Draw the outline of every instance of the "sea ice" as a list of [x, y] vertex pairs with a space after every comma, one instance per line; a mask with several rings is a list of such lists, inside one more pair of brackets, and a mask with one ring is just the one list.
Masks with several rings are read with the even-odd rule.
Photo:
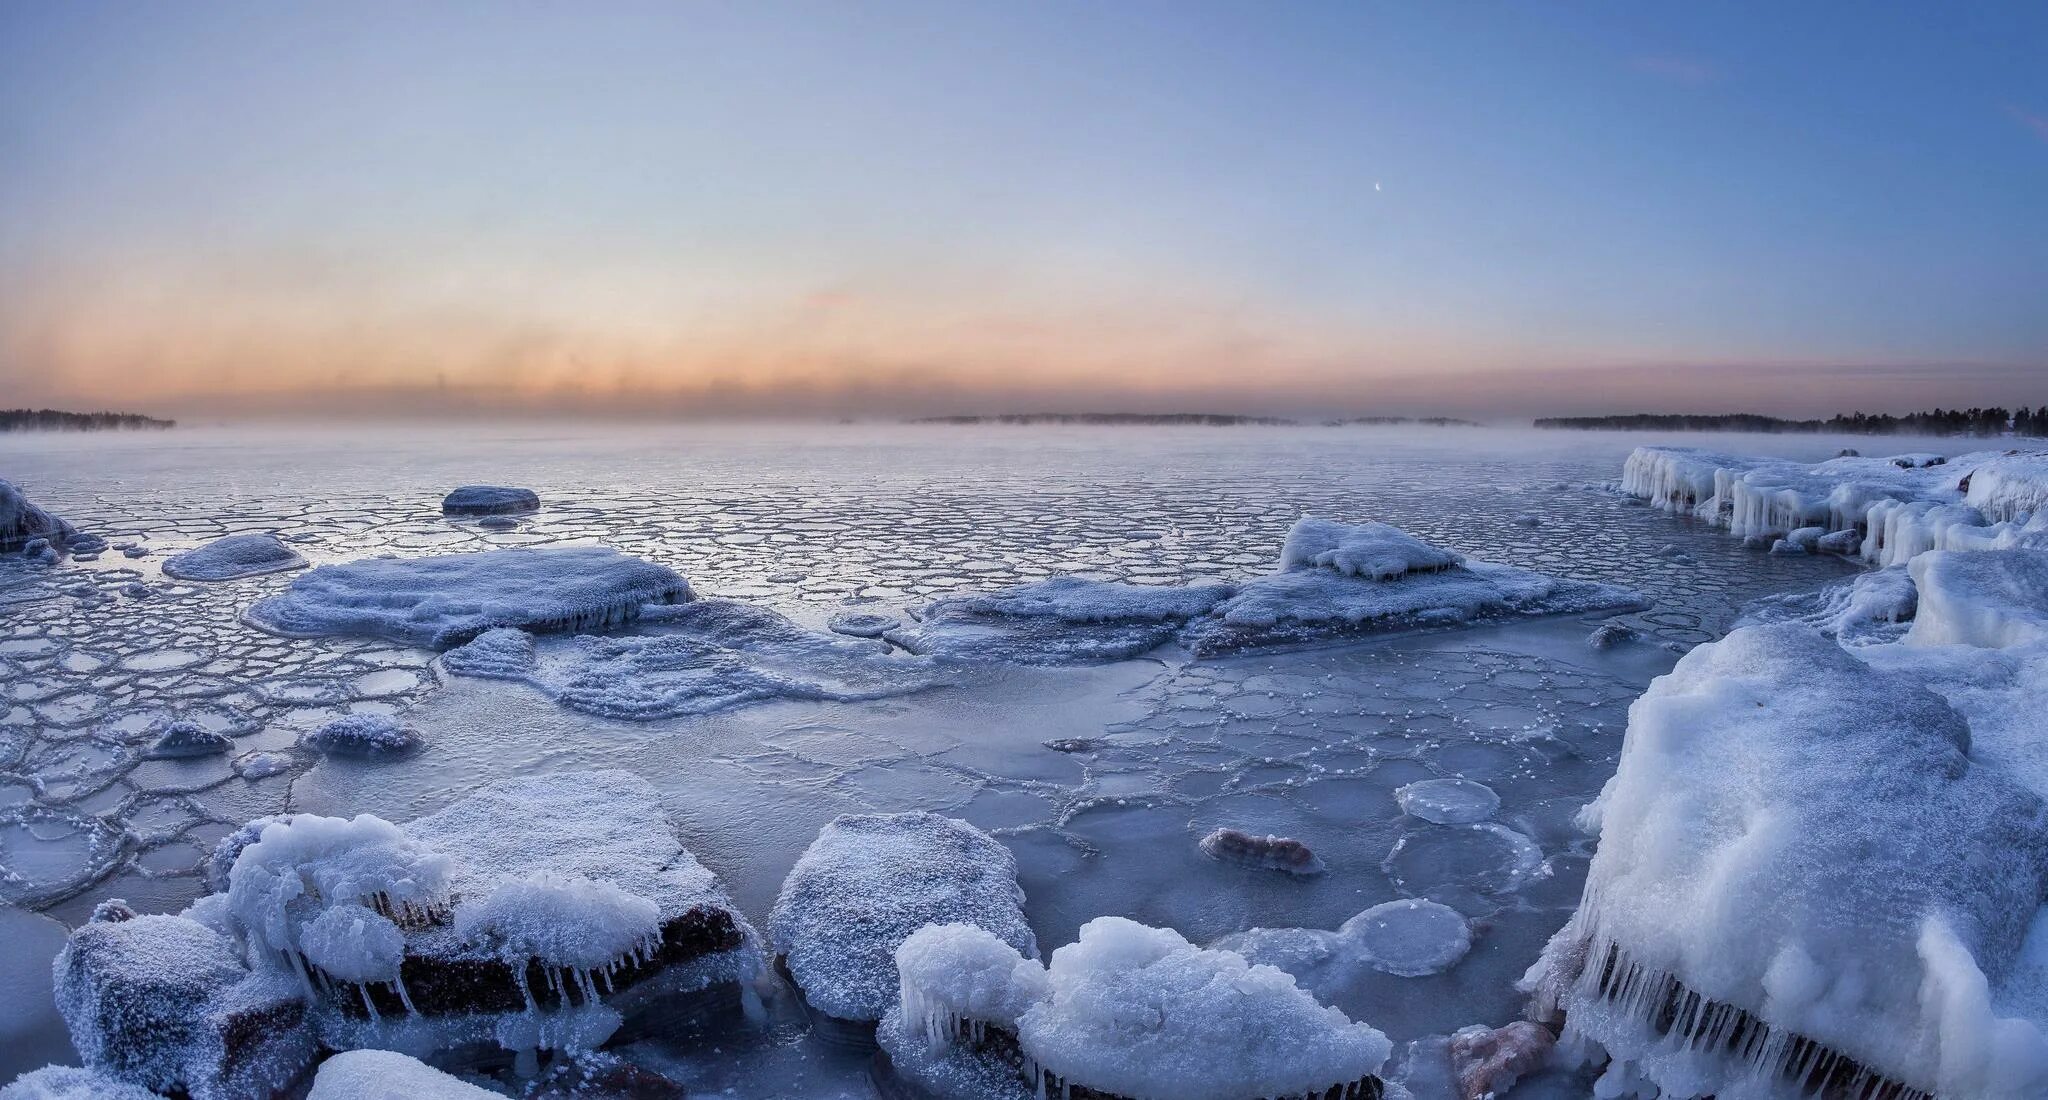
[[302, 568], [308, 564], [305, 558], [272, 534], [240, 534], [226, 536], [194, 549], [165, 558], [161, 567], [166, 576], [187, 581], [217, 582]]
[[898, 946], [925, 925], [966, 923], [983, 928], [1026, 956], [1036, 957], [1036, 941], [1022, 914], [1023, 892], [1016, 882], [1016, 860], [1008, 849], [968, 823], [928, 812], [843, 816], [827, 825], [789, 873], [769, 921], [772, 946], [813, 1008], [839, 1020], [878, 1021], [897, 997], [899, 983], [895, 960]]
[[1490, 787], [1474, 781], [1461, 779], [1430, 779], [1407, 784], [1395, 791], [1395, 797], [1404, 812], [1435, 824], [1469, 824], [1490, 819], [1500, 806], [1500, 798]]
[[1335, 932], [1308, 928], [1253, 928], [1221, 938], [1212, 947], [1238, 952], [1251, 962], [1274, 966], [1291, 974], [1306, 990], [1324, 997], [1356, 987], [1366, 968], [1399, 977], [1424, 977], [1450, 970], [1468, 953], [1473, 941], [1472, 929], [1463, 914], [1434, 901], [1410, 898], [1381, 903], [1350, 917]]
[[1169, 642], [1187, 622], [1208, 613], [1235, 591], [1228, 585], [1140, 585], [1062, 576], [997, 592], [946, 597], [925, 606], [916, 625], [889, 630], [883, 635], [909, 652], [955, 659], [1050, 664], [1128, 659]]
[[442, 503], [442, 512], [447, 515], [486, 516], [531, 512], [540, 509], [540, 500], [533, 490], [524, 488], [480, 485], [470, 485], [457, 488], [446, 495]]
[[364, 712], [347, 715], [327, 723], [302, 738], [303, 745], [327, 754], [356, 757], [389, 757], [407, 754], [421, 747], [423, 740], [417, 731], [388, 715]]
[[580, 631], [616, 625], [639, 618], [644, 604], [674, 604], [692, 598], [688, 582], [670, 569], [602, 547], [588, 546], [534, 549], [508, 549], [408, 559], [371, 558], [317, 568], [294, 579], [287, 592], [254, 603], [243, 615], [253, 626], [288, 637], [359, 634], [440, 650], [461, 644], [495, 627], [517, 627], [532, 631]]

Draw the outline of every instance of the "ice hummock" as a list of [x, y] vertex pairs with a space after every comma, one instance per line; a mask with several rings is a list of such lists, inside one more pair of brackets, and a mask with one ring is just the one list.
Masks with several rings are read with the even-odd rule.
[[1170, 929], [1151, 928], [1123, 918], [1101, 917], [1082, 925], [1078, 942], [1055, 950], [1045, 971], [985, 938], [951, 929], [925, 929], [898, 950], [903, 981], [898, 1003], [877, 1033], [898, 1072], [955, 1096], [1016, 1096], [1005, 1076], [1021, 1073], [1041, 1097], [1088, 1089], [1090, 1095], [1146, 1100], [1244, 1100], [1296, 1096], [1372, 1097], [1392, 1045], [1382, 1033], [1316, 1001], [1281, 970], [1249, 963], [1233, 951], [1197, 948]]
[[1144, 585], [1060, 576], [1004, 590], [940, 598], [923, 607], [915, 624], [886, 630], [882, 635], [911, 653], [966, 660], [1045, 664], [1119, 660], [1137, 656], [1169, 642], [1191, 620], [1207, 614], [1236, 591], [1231, 585]]
[[252, 625], [283, 636], [366, 635], [440, 650], [461, 644], [493, 628], [513, 627], [540, 632], [597, 630], [638, 619], [644, 605], [682, 603], [693, 596], [687, 581], [670, 569], [602, 546], [496, 550], [418, 558], [372, 558], [319, 567], [294, 579], [287, 592], [254, 603], [243, 615]]
[[466, 485], [449, 492], [442, 500], [442, 512], [447, 515], [482, 516], [513, 514], [538, 510], [541, 504], [537, 493], [526, 488], [484, 485]]
[[218, 582], [303, 568], [309, 563], [305, 558], [273, 535], [252, 533], [225, 536], [199, 547], [164, 559], [162, 569], [165, 575], [187, 581]]
[[932, 924], [968, 924], [982, 928], [1022, 954], [1036, 958], [1037, 942], [1022, 913], [1023, 891], [1016, 883], [1017, 865], [1009, 849], [966, 822], [926, 812], [842, 816], [825, 826], [788, 875], [769, 921], [772, 946], [812, 1008], [843, 1021], [879, 1021], [898, 996], [897, 949], [913, 932]]
[[1908, 672], [1867, 662], [1858, 653], [1939, 659], [1928, 647], [1886, 645], [1853, 653], [1806, 625], [1748, 626], [1692, 651], [1635, 704], [1617, 773], [1586, 814], [1601, 836], [1580, 908], [1527, 977], [1541, 1011], [1562, 1010], [1566, 1045], [1597, 1044], [1611, 1059], [1605, 1090], [1647, 1079], [1670, 1095], [1711, 1094], [1732, 1098], [1802, 1095], [1825, 1082], [1844, 1096], [2040, 1096], [2048, 1087], [2043, 975], [2028, 962], [2048, 955], [2039, 915], [2048, 873], [2048, 815], [2041, 798], [1985, 753], [1957, 708]]

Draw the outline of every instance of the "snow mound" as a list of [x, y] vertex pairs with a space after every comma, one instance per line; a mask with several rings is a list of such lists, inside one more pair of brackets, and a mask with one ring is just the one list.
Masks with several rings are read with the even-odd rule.
[[1168, 586], [1131, 584], [1063, 576], [996, 592], [941, 598], [922, 609], [917, 626], [886, 631], [885, 637], [910, 652], [966, 660], [1048, 664], [1128, 659], [1168, 643], [1187, 621], [1209, 613], [1235, 590], [1227, 585]]
[[687, 581], [665, 567], [601, 547], [498, 550], [410, 559], [374, 558], [316, 568], [294, 579], [286, 593], [256, 602], [243, 615], [253, 626], [284, 636], [368, 635], [411, 645], [447, 650], [496, 627], [518, 627], [532, 631], [579, 631], [607, 627], [638, 619], [645, 604], [674, 604], [692, 598]]
[[442, 513], [449, 515], [479, 516], [498, 515], [536, 511], [540, 506], [540, 500], [533, 490], [524, 488], [481, 485], [469, 485], [457, 488], [445, 496], [442, 503]]
[[1500, 797], [1485, 784], [1463, 779], [1433, 779], [1410, 783], [1396, 790], [1395, 797], [1403, 812], [1434, 824], [1470, 824], [1490, 819], [1500, 806]]
[[1673, 1095], [1776, 1096], [1797, 1091], [1787, 1082], [1820, 1074], [1858, 1085], [1845, 1096], [1878, 1096], [1884, 1086], [1952, 1096], [2021, 1097], [2048, 1092], [2048, 1046], [2039, 1013], [2008, 1016], [2016, 1003], [2041, 1003], [2022, 960], [2048, 948], [2029, 946], [2048, 879], [2048, 814], [2040, 797], [1999, 768], [1973, 760], [1973, 733], [1950, 703], [1907, 676], [1881, 671], [1810, 628], [1784, 624], [1745, 627], [1689, 653], [1634, 704], [1617, 773], [1584, 817], [1601, 835], [1580, 908], [1525, 979], [1543, 1011], [1562, 1009], [1568, 1043], [1594, 1041], [1614, 1058], [1606, 1089], [1645, 1077]]
[[523, 631], [491, 630], [442, 656], [442, 667], [450, 673], [523, 682], [571, 709], [618, 719], [647, 720], [706, 713], [780, 699], [851, 701], [881, 698], [924, 689], [940, 680], [931, 661], [891, 653], [886, 644], [811, 631], [770, 610], [728, 600], [702, 599], [670, 607], [649, 609], [642, 632], [626, 637], [577, 637], [572, 644], [539, 648]]
[[407, 754], [421, 747], [423, 740], [416, 731], [388, 715], [373, 713], [356, 713], [330, 721], [302, 739], [305, 745], [327, 754], [357, 757], [386, 757]]
[[503, 1100], [501, 1095], [461, 1081], [404, 1054], [379, 1049], [342, 1052], [322, 1063], [306, 1100]]
[[1281, 570], [1324, 569], [1343, 575], [1383, 581], [1397, 579], [1411, 572], [1437, 572], [1462, 563], [1462, 556], [1419, 540], [1401, 529], [1379, 522], [1350, 525], [1313, 517], [1302, 517], [1290, 530], [1282, 549]]
[[271, 534], [242, 534], [222, 537], [200, 547], [163, 559], [162, 568], [165, 575], [181, 580], [207, 582], [217, 582], [302, 568], [309, 564], [305, 558]]
[[389, 822], [365, 813], [349, 820], [302, 814], [264, 824], [256, 841], [240, 849], [228, 874], [228, 907], [248, 941], [303, 969], [302, 930], [328, 906], [355, 906], [413, 925], [423, 925], [445, 913], [451, 903], [454, 862]]
[[160, 1094], [112, 1076], [89, 1070], [72, 1067], [48, 1066], [23, 1075], [0, 1089], [0, 1100], [161, 1100]]
[[851, 1021], [878, 1021], [898, 995], [897, 948], [913, 933], [929, 924], [963, 923], [983, 928], [1026, 956], [1037, 956], [1036, 941], [1022, 913], [1023, 892], [1016, 882], [1017, 865], [1010, 850], [967, 823], [930, 813], [844, 815], [823, 828], [785, 881], [770, 918], [771, 943], [811, 1005], [828, 1016]]
[[81, 536], [72, 525], [31, 502], [17, 487], [0, 478], [0, 552], [26, 551], [34, 540], [43, 540], [44, 548], [61, 549]]
[[1257, 835], [1221, 826], [1205, 836], [1199, 843], [1200, 850], [1212, 859], [1280, 871], [1302, 877], [1322, 874], [1326, 867], [1307, 845], [1298, 840], [1271, 835]]
[[2048, 642], [2048, 549], [1978, 552], [1936, 551], [1913, 558], [1909, 569], [1920, 602], [1906, 641], [1915, 645], [1959, 644], [1994, 649]]
[[143, 755], [152, 759], [174, 759], [207, 756], [227, 751], [234, 745], [231, 739], [189, 720], [165, 720], [152, 724], [149, 732], [156, 733], [156, 739]]

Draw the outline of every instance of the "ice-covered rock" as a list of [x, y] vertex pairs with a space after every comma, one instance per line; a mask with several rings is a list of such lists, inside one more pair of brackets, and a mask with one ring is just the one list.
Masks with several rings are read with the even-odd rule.
[[166, 720], [153, 724], [149, 731], [155, 734], [155, 740], [143, 755], [153, 759], [170, 759], [208, 756], [228, 751], [233, 745], [232, 740], [193, 721], [182, 720]]
[[1641, 640], [1642, 634], [1633, 628], [1621, 623], [1604, 623], [1590, 632], [1586, 640], [1588, 645], [1597, 650], [1605, 650], [1629, 643]]
[[30, 542], [42, 540], [37, 550], [54, 552], [63, 548], [80, 535], [75, 528], [61, 518], [34, 504], [12, 483], [0, 478], [0, 553], [28, 551]]
[[1255, 834], [1220, 826], [1199, 841], [1199, 849], [1212, 859], [1281, 871], [1291, 875], [1306, 877], [1323, 873], [1326, 867], [1307, 845], [1298, 840], [1279, 836]]
[[843, 1021], [878, 1021], [898, 997], [897, 949], [913, 932], [932, 924], [967, 924], [984, 929], [1027, 957], [1037, 957], [1036, 941], [1022, 914], [1023, 892], [1016, 882], [1016, 859], [1006, 847], [964, 822], [928, 812], [841, 816], [823, 829], [786, 878], [769, 922], [772, 946], [813, 1009]]
[[1919, 606], [1907, 637], [1913, 645], [1959, 644], [1994, 649], [2048, 642], [2048, 549], [1975, 552], [1937, 551], [1914, 558], [1909, 567]]
[[1832, 637], [1855, 643], [1894, 639], [1904, 633], [1914, 616], [1918, 602], [1915, 586], [1905, 566], [1894, 566], [1867, 573], [1809, 592], [1762, 598], [1746, 607], [1738, 625], [1760, 625], [1785, 622], [1799, 622]]
[[1227, 585], [1164, 586], [1132, 584], [1062, 576], [1001, 591], [941, 598], [924, 607], [915, 625], [886, 631], [884, 636], [910, 652], [958, 659], [1050, 664], [1127, 659], [1145, 653], [1171, 640], [1186, 622], [1209, 613], [1235, 590]]
[[1303, 517], [1291, 528], [1282, 549], [1280, 567], [1284, 571], [1314, 569], [1327, 570], [1345, 576], [1363, 577], [1381, 581], [1397, 579], [1411, 572], [1438, 572], [1462, 563], [1462, 556], [1429, 544], [1389, 524], [1374, 522], [1353, 525], [1312, 517]]
[[23, 1075], [0, 1089], [0, 1100], [163, 1100], [160, 1094], [120, 1078], [93, 1070], [61, 1066], [48, 1066]]
[[[1783, 624], [1746, 627], [1688, 654], [1635, 703], [1617, 773], [1585, 816], [1602, 837], [1579, 909], [1526, 979], [1541, 1012], [1562, 1011], [1567, 1045], [1595, 1044], [1612, 1058], [1605, 1090], [1647, 1078], [1672, 1096], [1787, 1097], [1823, 1081], [1847, 1097], [1912, 1096], [2032, 1097], [2048, 1093], [2048, 975], [2027, 960], [2048, 957], [2048, 935], [2036, 936], [2048, 870], [2048, 815], [2040, 796], [1986, 756], [1955, 707], [1905, 672], [1875, 667], [1807, 626]], [[1927, 647], [1875, 646], [1903, 657]]]
[[1501, 799], [1489, 786], [1475, 781], [1455, 778], [1422, 780], [1405, 785], [1395, 791], [1395, 797], [1403, 812], [1435, 824], [1469, 824], [1490, 819], [1499, 808]]
[[533, 490], [525, 488], [482, 485], [460, 486], [446, 495], [442, 502], [442, 513], [449, 515], [476, 516], [500, 515], [536, 511], [540, 506], [540, 500]]
[[675, 604], [692, 598], [688, 582], [670, 569], [602, 546], [496, 550], [411, 559], [375, 558], [319, 567], [295, 578], [287, 592], [254, 603], [243, 615], [252, 625], [283, 636], [366, 635], [444, 650], [498, 627], [516, 627], [531, 631], [582, 631], [617, 625], [639, 618], [645, 604]]
[[390, 715], [364, 712], [347, 715], [328, 722], [302, 738], [303, 745], [331, 755], [369, 758], [398, 756], [414, 752], [422, 746], [423, 740], [418, 732]]
[[230, 938], [193, 920], [173, 915], [90, 922], [74, 932], [55, 962], [56, 999], [73, 1041], [87, 1068], [157, 1092], [185, 1091], [195, 1100], [260, 1100], [283, 1088], [312, 1062], [316, 1049], [297, 984], [276, 973], [252, 972]]
[[1525, 1020], [1512, 1022], [1499, 1028], [1489, 1028], [1479, 1025], [1461, 1029], [1452, 1036], [1447, 1050], [1461, 1100], [1483, 1100], [1506, 1095], [1520, 1078], [1539, 1069], [1545, 1064], [1556, 1041], [1555, 1035], [1537, 1023]]
[[900, 1001], [877, 1032], [898, 1073], [951, 1096], [1015, 1096], [1004, 1077], [1020, 1072], [1041, 1095], [1080, 1095], [1138, 1100], [1239, 1100], [1299, 1096], [1360, 1098], [1380, 1095], [1380, 1073], [1392, 1046], [1382, 1033], [1317, 1002], [1280, 969], [1252, 964], [1232, 951], [1197, 948], [1174, 932], [1107, 916], [1083, 925], [1078, 942], [1056, 950], [1046, 972], [977, 936], [927, 932], [906, 945]]
[[197, 548], [165, 558], [161, 567], [165, 575], [181, 580], [207, 582], [217, 582], [302, 568], [309, 564], [305, 558], [272, 534], [241, 534], [222, 537]]
[[502, 1100], [502, 1095], [479, 1087], [442, 1072], [404, 1054], [383, 1050], [359, 1050], [340, 1053], [321, 1064], [306, 1100]]

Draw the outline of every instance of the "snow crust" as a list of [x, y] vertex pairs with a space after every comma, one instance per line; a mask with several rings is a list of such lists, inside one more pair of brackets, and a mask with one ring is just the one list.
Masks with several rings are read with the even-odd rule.
[[532, 489], [486, 485], [468, 485], [459, 487], [446, 495], [442, 503], [442, 513], [450, 515], [473, 515], [477, 516], [511, 514], [538, 510], [541, 504], [538, 496]]
[[1016, 861], [1009, 849], [965, 822], [925, 812], [843, 816], [825, 826], [788, 875], [771, 915], [769, 931], [773, 947], [812, 1007], [840, 1020], [878, 1021], [898, 997], [897, 948], [915, 932], [932, 924], [967, 924], [984, 929], [1022, 955], [1036, 957], [1037, 942], [1022, 914], [1023, 890], [1016, 884]]
[[502, 1100], [501, 1095], [464, 1082], [401, 1053], [379, 1050], [362, 1050], [339, 1053], [321, 1064], [306, 1100]]
[[197, 548], [165, 558], [161, 567], [165, 575], [182, 580], [208, 582], [218, 582], [302, 568], [309, 564], [304, 557], [271, 534], [241, 534], [222, 537]]
[[243, 615], [252, 625], [283, 636], [367, 635], [441, 650], [458, 645], [496, 627], [517, 627], [532, 631], [580, 631], [615, 626], [638, 618], [645, 604], [674, 604], [692, 598], [688, 582], [665, 567], [601, 546], [497, 550], [412, 559], [374, 558], [316, 568], [294, 579], [287, 592], [254, 603]]

